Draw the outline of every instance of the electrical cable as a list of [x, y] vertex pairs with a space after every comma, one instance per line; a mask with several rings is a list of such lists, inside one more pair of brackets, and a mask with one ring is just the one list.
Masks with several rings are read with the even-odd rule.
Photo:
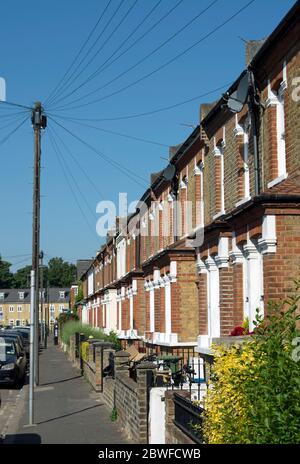
[[[128, 68], [103, 85], [92, 91], [80, 97], [75, 100], [73, 100], [72, 104], [82, 100], [96, 93], [110, 85], [131, 71], [144, 62], [170, 42], [179, 35], [186, 29], [189, 27], [204, 14], [220, 0], [213, 0], [207, 7], [203, 9], [183, 26], [180, 28], [167, 39], [154, 49]], [[71, 92], [64, 96], [59, 99], [56, 103], [59, 103], [68, 98], [72, 95], [78, 90], [95, 78], [98, 74], [98, 72], [95, 72], [91, 75], [82, 83]]]
[[17, 132], [19, 128], [24, 125], [27, 120], [27, 117], [20, 123], [10, 132], [1, 140], [0, 141], [0, 146], [2, 146], [13, 134]]
[[50, 128], [47, 129], [49, 129], [49, 138], [54, 152], [61, 167], [62, 171], [70, 190], [77, 205], [87, 225], [93, 236], [93, 238], [95, 238], [94, 233], [95, 235], [95, 232], [91, 226], [89, 221], [86, 215], [79, 202], [74, 189], [68, 177], [67, 172], [61, 158], [59, 157], [61, 156], [59, 148], [56, 143], [55, 139]]
[[[145, 112], [128, 115], [119, 116], [115, 117], [99, 118], [78, 118], [70, 116], [66, 116], [70, 119], [78, 121], [98, 122], [101, 121], [111, 121], [124, 120], [142, 117], [152, 115], [161, 112], [170, 110], [194, 101], [212, 94], [228, 87], [233, 83], [231, 82], [204, 93], [188, 99], [177, 103], [156, 109]], [[54, 113], [50, 113], [48, 114], [54, 117], [64, 117], [58, 115]]]
[[56, 111], [59, 110], [64, 109], [68, 111], [92, 105], [101, 101], [105, 100], [122, 92], [130, 88], [146, 79], [151, 76], [160, 71], [181, 57], [222, 28], [240, 14], [256, 0], [250, 0], [249, 2], [238, 10], [224, 21], [191, 45], [175, 56], [152, 71], [144, 75], [138, 79], [115, 91], [109, 94], [103, 96], [97, 99], [78, 105], [71, 107], [67, 107], [75, 102], [70, 102], [66, 105], [52, 109]]
[[130, 139], [140, 142], [146, 143], [169, 148], [171, 144], [165, 144], [151, 140], [138, 137], [118, 132], [107, 129], [101, 127], [97, 127], [92, 125], [86, 124], [76, 121], [75, 121], [71, 118], [59, 116], [55, 116], [63, 120], [67, 120], [73, 123], [81, 126], [101, 131], [105, 133], [111, 134]]
[[[73, 71], [69, 77], [66, 81], [64, 85], [65, 85], [64, 91], [68, 89], [72, 84], [74, 80], [70, 81], [74, 76], [77, 71], [81, 66], [89, 55], [108, 27], [118, 12], [125, 0], [120, 0], [120, 1], [117, 7], [112, 14], [110, 18], [92, 45], [88, 50], [84, 57]], [[87, 66], [86, 64], [85, 67], [76, 75], [75, 80], [79, 77], [77, 76], [81, 75]], [[51, 100], [47, 103], [51, 105]]]
[[52, 130], [55, 135], [59, 140], [64, 147], [66, 151], [77, 165], [82, 172], [84, 174], [88, 181], [92, 186], [97, 194], [103, 199], [104, 199], [104, 195], [100, 192], [98, 188], [92, 179], [87, 173], [86, 171], [82, 166], [69, 148], [65, 143], [56, 130], [52, 127]]
[[96, 23], [89, 34], [87, 38], [81, 47], [70, 65], [59, 82], [54, 89], [49, 95], [46, 100], [45, 103], [47, 106], [47, 102], [55, 96], [60, 89], [65, 79], [72, 68], [87, 44], [100, 23], [112, 0], [109, 0], [106, 6], [100, 15]]
[[[148, 182], [137, 174], [133, 172], [124, 166], [123, 166], [118, 162], [110, 158], [102, 152], [86, 142], [67, 128], [58, 122], [53, 118], [49, 115], [49, 119], [53, 121], [57, 125], [74, 138], [81, 142], [81, 143], [107, 162], [107, 163], [111, 165], [116, 169], [121, 172], [133, 181], [144, 189], [146, 184], [147, 187], [149, 187]], [[138, 180], [139, 179], [143, 180], [143, 184]]]

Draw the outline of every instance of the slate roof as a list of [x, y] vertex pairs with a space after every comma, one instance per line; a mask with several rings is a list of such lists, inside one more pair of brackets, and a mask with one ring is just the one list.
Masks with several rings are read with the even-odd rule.
[[[11, 303], [30, 304], [30, 289], [0, 289], [0, 303]], [[49, 303], [69, 303], [70, 299], [70, 288], [49, 288]], [[60, 299], [60, 294], [61, 290], [65, 292], [65, 297]], [[24, 294], [24, 299], [19, 298], [22, 291]], [[4, 299], [1, 298], [1, 294], [4, 294]], [[47, 300], [46, 296], [44, 300]]]

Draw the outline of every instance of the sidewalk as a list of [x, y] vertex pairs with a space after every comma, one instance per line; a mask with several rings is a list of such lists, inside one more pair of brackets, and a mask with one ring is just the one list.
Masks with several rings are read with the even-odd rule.
[[43, 351], [40, 356], [40, 385], [35, 390], [35, 427], [25, 427], [28, 422], [28, 385], [26, 389], [26, 397], [15, 433], [6, 436], [5, 443], [77, 444], [123, 444], [127, 443], [117, 424], [110, 421], [111, 412], [101, 400], [100, 395], [94, 392], [88, 384], [71, 365], [66, 356], [59, 348], [50, 343], [47, 350]]

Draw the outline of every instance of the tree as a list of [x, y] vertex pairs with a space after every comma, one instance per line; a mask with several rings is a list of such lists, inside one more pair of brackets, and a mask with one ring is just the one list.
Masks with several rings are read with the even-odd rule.
[[14, 273], [13, 280], [13, 284], [14, 288], [28, 288], [30, 285], [30, 275], [32, 267], [29, 265], [19, 269]]
[[13, 283], [13, 275], [10, 271], [11, 263], [2, 260], [1, 255], [0, 256], [0, 288], [2, 289], [11, 287]]
[[48, 279], [50, 287], [69, 287], [75, 281], [76, 277], [76, 266], [63, 260], [62, 258], [52, 258], [48, 264]]

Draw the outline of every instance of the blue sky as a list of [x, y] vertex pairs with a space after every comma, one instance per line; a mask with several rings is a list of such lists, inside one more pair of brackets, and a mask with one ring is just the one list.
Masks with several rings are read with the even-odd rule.
[[[177, 145], [189, 135], [191, 128], [186, 125], [199, 123], [199, 103], [213, 101], [221, 95], [221, 91], [170, 110], [138, 118], [100, 121], [83, 123], [153, 141], [159, 144], [140, 142], [86, 127], [61, 118], [114, 118], [150, 111], [192, 98], [232, 82], [245, 67], [244, 39], [258, 39], [268, 36], [295, 2], [291, 0], [256, 0], [238, 16], [190, 51], [157, 73], [124, 91], [84, 107], [72, 109], [55, 108], [71, 102], [101, 86], [106, 87], [76, 104], [87, 103], [108, 95], [132, 83], [160, 66], [203, 37], [245, 5], [250, 0], [219, 0], [180, 34], [142, 63], [112, 83], [108, 83], [152, 51], [203, 10], [212, 4], [214, 0], [183, 0], [176, 9], [150, 33], [95, 78], [59, 104], [46, 107], [55, 117], [57, 121], [88, 143], [139, 176], [137, 183], [109, 164], [49, 119], [49, 127], [43, 135], [42, 164], [42, 201], [41, 246], [47, 257], [61, 256], [70, 261], [93, 256], [103, 240], [96, 235], [96, 205], [102, 198], [117, 202], [119, 192], [127, 192], [129, 201], [138, 199], [146, 188], [150, 173], [164, 168], [169, 145]], [[0, 75], [6, 79], [8, 101], [31, 105], [37, 100], [45, 102], [71, 63], [109, 0], [62, 1], [56, 0], [49, 2], [15, 0], [1, 4], [0, 55]], [[13, 270], [30, 263], [31, 233], [33, 135], [29, 117], [27, 122], [2, 145], [2, 140], [22, 119], [20, 114], [14, 119], [3, 119], [4, 115], [18, 111], [0, 104], [0, 196], [1, 200], [0, 253], [14, 264]], [[112, 15], [111, 22], [76, 73], [81, 75], [65, 91], [65, 95], [83, 82], [106, 61], [158, 2], [157, 0], [124, 0], [117, 13], [113, 15], [121, 0], [112, 0], [89, 43], [92, 45]], [[122, 52], [176, 4], [179, 0], [162, 0], [155, 10], [115, 56]], [[69, 174], [66, 178], [51, 144], [53, 131]], [[132, 5], [132, 10], [113, 35], [109, 37]], [[92, 63], [86, 66], [99, 47], [103, 47]], [[77, 194], [77, 203], [70, 189], [69, 183]], [[56, 135], [64, 139], [64, 147]], [[80, 57], [89, 49], [89, 44]]]

